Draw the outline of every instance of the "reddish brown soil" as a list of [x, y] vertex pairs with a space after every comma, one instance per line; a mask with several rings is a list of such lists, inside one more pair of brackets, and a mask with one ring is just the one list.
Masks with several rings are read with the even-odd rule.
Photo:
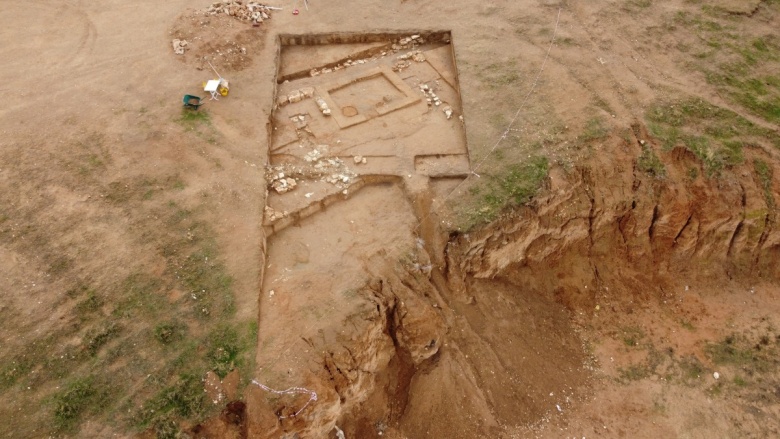
[[[657, 102], [696, 97], [734, 111], [761, 127], [777, 133], [778, 126], [748, 111], [708, 82], [691, 61], [708, 42], [704, 28], [675, 25], [680, 11], [712, 18], [746, 39], [775, 34], [780, 10], [776, 1], [714, 1], [728, 12], [718, 16], [693, 0], [576, 2], [548, 0], [488, 3], [427, 1], [307, 2], [288, 2], [258, 29], [225, 16], [203, 17], [186, 8], [209, 6], [207, 1], [117, 2], [6, 0], [0, 22], [0, 87], [4, 99], [0, 112], [0, 355], [4, 379], [15, 376], [16, 354], [37, 344], [45, 346], [47, 363], [3, 388], [0, 434], [6, 437], [155, 435], [92, 408], [72, 431], [56, 431], [52, 396], [66, 380], [40, 381], [34, 374], [57, 376], [55, 355], [65, 348], [85, 351], [77, 306], [68, 294], [85, 282], [107, 292], [139, 270], [160, 281], [160, 299], [171, 305], [187, 298], [171, 270], [170, 242], [194, 237], [172, 226], [166, 212], [181, 205], [210, 230], [222, 264], [231, 277], [236, 321], [258, 320], [257, 348], [247, 377], [236, 373], [220, 380], [204, 372], [204, 395], [217, 400], [209, 419], [174, 418], [193, 437], [336, 438], [336, 426], [349, 438], [606, 437], [774, 437], [780, 435], [779, 314], [780, 239], [772, 197], [780, 199], [776, 148], [761, 137], [743, 147], [744, 160], [710, 179], [701, 160], [684, 147], [667, 149], [645, 129], [645, 110]], [[464, 114], [463, 133], [438, 120], [418, 138], [398, 128], [426, 120], [423, 103], [417, 120], [391, 112], [386, 125], [351, 132], [356, 143], [367, 132], [378, 133], [361, 174], [365, 184], [277, 228], [264, 207], [308, 206], [303, 184], [284, 199], [268, 195], [267, 166], [283, 162], [273, 156], [277, 95], [292, 85], [278, 84], [279, 34], [440, 30], [450, 30], [458, 72], [456, 115]], [[551, 172], [533, 201], [473, 230], [459, 230], [459, 212], [473, 208], [471, 194], [507, 163], [522, 163], [533, 154], [549, 157]], [[146, 379], [130, 382], [118, 372], [140, 362], [166, 367], [142, 342], [107, 364], [102, 354], [78, 366], [81, 373], [101, 372], [121, 381], [121, 401]], [[204, 95], [201, 82], [214, 77], [209, 60], [231, 84], [229, 97], [204, 101], [210, 123], [193, 128], [180, 120], [182, 94]], [[657, 179], [636, 166], [645, 147], [655, 152], [665, 167], [667, 176]], [[450, 134], [463, 157], [449, 162], [424, 149]], [[310, 396], [272, 394], [250, 383], [251, 377], [279, 391], [296, 385], [317, 392], [318, 398], [299, 412]], [[769, 164], [773, 176], [767, 185], [753, 171], [756, 158]], [[121, 327], [131, 337], [149, 331], [148, 322], [138, 320]], [[171, 50], [171, 38], [188, 39], [188, 52], [178, 58]], [[330, 64], [352, 49], [330, 49], [319, 54]], [[60, 333], [73, 334], [61, 347], [48, 344]], [[588, 124], [594, 117], [606, 122], [598, 134]], [[322, 184], [311, 181], [312, 192], [327, 193]], [[108, 295], [104, 309], [120, 300]], [[712, 64], [728, 61], [716, 52]], [[406, 145], [396, 137], [419, 139]]]

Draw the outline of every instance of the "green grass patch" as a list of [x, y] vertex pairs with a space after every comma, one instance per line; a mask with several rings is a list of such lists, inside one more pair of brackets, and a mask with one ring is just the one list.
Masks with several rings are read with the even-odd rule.
[[[654, 346], [649, 345], [647, 349], [647, 355], [644, 361], [640, 363], [629, 365], [627, 368], [618, 368], [618, 382], [625, 384], [634, 381], [645, 379], [657, 373], [658, 368], [664, 361], [663, 355]], [[623, 338], [624, 343], [628, 346], [638, 346], [640, 339], [644, 337], [644, 333], [637, 327], [627, 328], [632, 335]]]
[[699, 382], [706, 371], [702, 363], [694, 356], [690, 356], [681, 359], [678, 364], [680, 372], [680, 376], [683, 382], [688, 385], [693, 385]]
[[[222, 260], [215, 234], [201, 218], [204, 205], [186, 209], [175, 203], [145, 203], [137, 190], [120, 209], [149, 209], [143, 217], [155, 220], [131, 221], [129, 228], [138, 233], [153, 252], [155, 267], [165, 267], [162, 273], [140, 263], [132, 267], [122, 267], [116, 271], [127, 275], [86, 276], [70, 285], [59, 306], [70, 313], [54, 331], [44, 334], [30, 330], [28, 339], [17, 348], [0, 353], [0, 389], [32, 396], [34, 405], [46, 402], [47, 421], [40, 423], [23, 422], [14, 427], [21, 437], [79, 435], [79, 427], [87, 421], [114, 426], [118, 432], [131, 433], [151, 428], [161, 437], [178, 437], [178, 422], [197, 422], [216, 413], [221, 407], [203, 401], [203, 378], [211, 369], [223, 377], [232, 370], [238, 370], [245, 384], [253, 371], [257, 329], [256, 322], [236, 322], [232, 278]], [[145, 185], [156, 191], [184, 186], [178, 177], [169, 180], [134, 179], [136, 189]], [[211, 318], [194, 320], [205, 306]], [[94, 283], [86, 279], [101, 279]]]
[[774, 75], [763, 75], [762, 72], [776, 71], [780, 60], [780, 39], [775, 35], [764, 35], [751, 38], [741, 34], [731, 21], [739, 21], [745, 19], [728, 14], [716, 13], [712, 9], [709, 17], [687, 12], [679, 12], [673, 21], [686, 31], [695, 33], [703, 47], [703, 51], [697, 52], [692, 59], [694, 67], [703, 73], [709, 83], [717, 87], [721, 94], [751, 113], [771, 123], [780, 122], [780, 88]]
[[705, 352], [714, 363], [723, 366], [731, 366], [750, 376], [776, 371], [780, 365], [780, 355], [775, 335], [768, 333], [753, 340], [741, 335], [731, 335], [716, 343], [710, 343], [705, 346]]
[[104, 402], [108, 399], [109, 391], [108, 387], [101, 383], [93, 376], [80, 378], [67, 383], [62, 390], [56, 393], [53, 398], [54, 416], [56, 429], [60, 431], [72, 431], [85, 414], [94, 412], [99, 410]]
[[94, 357], [102, 347], [110, 341], [118, 336], [122, 328], [117, 322], [109, 321], [97, 328], [89, 331], [84, 338], [83, 345], [89, 355]]
[[753, 161], [755, 171], [762, 189], [763, 189], [765, 198], [767, 205], [770, 209], [775, 207], [775, 201], [772, 189], [772, 184], [773, 172], [771, 167], [764, 161], [758, 158]]
[[154, 337], [158, 342], [164, 345], [168, 345], [174, 343], [183, 339], [187, 332], [187, 327], [183, 323], [176, 321], [165, 321], [167, 322], [162, 322], [156, 325], [153, 331]]
[[210, 369], [214, 371], [222, 379], [230, 372], [243, 364], [242, 352], [247, 351], [254, 343], [254, 337], [251, 333], [247, 334], [240, 334], [238, 328], [231, 326], [221, 324], [214, 328], [209, 334], [207, 340], [207, 352], [206, 357], [210, 363]]
[[605, 138], [609, 132], [602, 119], [597, 117], [591, 119], [587, 122], [584, 130], [580, 136], [579, 135], [579, 140], [584, 143], [587, 143]]
[[666, 174], [666, 170], [663, 163], [652, 148], [648, 144], [642, 145], [642, 153], [637, 160], [637, 169], [650, 175], [657, 178], [663, 178]]
[[220, 317], [232, 314], [234, 310], [234, 304], [232, 290], [233, 279], [227, 271], [223, 263], [218, 260], [214, 240], [205, 240], [200, 247], [186, 257], [175, 271], [176, 275], [198, 305], [197, 316], [205, 318], [215, 316]]
[[626, 346], [631, 347], [637, 347], [645, 336], [644, 331], [638, 327], [633, 326], [629, 327], [623, 328], [621, 336], [623, 341]]
[[619, 368], [618, 373], [619, 381], [624, 382], [636, 381], [641, 380], [647, 378], [651, 376], [653, 371], [644, 363], [630, 365], [626, 368]]
[[111, 315], [121, 318], [129, 318], [148, 317], [152, 315], [156, 315], [165, 308], [164, 300], [160, 293], [163, 284], [160, 279], [146, 273], [138, 272], [130, 275], [121, 283], [118, 289], [118, 299]]
[[178, 376], [175, 382], [161, 390], [153, 397], [146, 402], [136, 415], [139, 427], [146, 428], [171, 419], [170, 416], [175, 416], [181, 418], [191, 418], [198, 419], [206, 413], [206, 407], [205, 394], [201, 377], [190, 373], [186, 373]]
[[180, 116], [176, 121], [186, 127], [188, 127], [197, 124], [210, 124], [211, 120], [210, 116], [208, 112], [199, 110], [197, 111], [193, 111], [189, 109], [183, 108], [181, 112]]
[[[651, 133], [667, 150], [676, 146], [682, 146], [692, 151], [701, 161], [708, 176], [716, 176], [724, 169], [743, 163], [744, 159], [743, 149], [745, 145], [768, 141], [780, 146], [780, 135], [768, 129], [758, 126], [732, 111], [716, 106], [697, 98], [669, 103], [660, 103], [650, 107], [645, 115]], [[653, 158], [647, 156], [646, 165], [652, 170], [655, 165]]]
[[538, 191], [548, 173], [548, 160], [540, 155], [532, 158], [525, 163], [507, 166], [502, 172], [491, 175], [483, 175], [487, 182], [483, 188], [473, 189], [473, 193], [477, 193], [481, 198], [479, 207], [469, 213], [468, 228], [494, 220], [502, 210], [509, 206], [518, 206], [527, 203]]

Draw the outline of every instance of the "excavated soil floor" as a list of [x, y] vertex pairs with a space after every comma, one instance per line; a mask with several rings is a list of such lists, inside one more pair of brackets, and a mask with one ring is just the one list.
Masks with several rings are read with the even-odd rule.
[[[0, 367], [0, 388], [7, 403], [0, 411], [3, 437], [154, 437], [277, 438], [774, 437], [780, 435], [780, 233], [777, 229], [779, 118], [774, 113], [780, 8], [776, 1], [573, 2], [545, 0], [487, 3], [457, 1], [275, 2], [269, 18], [256, 26], [225, 14], [203, 13], [211, 2], [7, 1], [0, 21], [1, 65], [0, 152]], [[228, 369], [195, 374], [195, 395], [169, 391], [157, 404], [169, 414], [154, 423], [136, 419], [136, 393], [153, 393], [178, 379], [168, 368], [203, 356]], [[734, 52], [763, 76], [749, 85], [766, 106], [727, 92], [740, 75], [713, 84], [709, 66], [732, 67]], [[202, 83], [217, 73], [230, 80], [230, 92], [192, 112], [181, 112], [181, 95], [202, 92]], [[220, 346], [205, 332], [238, 322], [249, 326], [248, 359]], [[65, 365], [76, 358], [79, 376], [109, 376], [115, 393], [98, 400], [91, 381], [75, 386]], [[546, 158], [539, 187], [523, 188], [524, 167]], [[181, 330], [198, 340], [179, 358], [166, 343]], [[707, 149], [706, 135], [734, 139], [742, 130], [749, 133], [724, 145], [733, 155]], [[202, 413], [170, 408], [188, 398], [206, 401]], [[188, 40], [184, 56], [171, 53], [173, 38]], [[192, 276], [214, 291], [192, 289]], [[510, 201], [516, 206], [494, 212], [496, 204]]]

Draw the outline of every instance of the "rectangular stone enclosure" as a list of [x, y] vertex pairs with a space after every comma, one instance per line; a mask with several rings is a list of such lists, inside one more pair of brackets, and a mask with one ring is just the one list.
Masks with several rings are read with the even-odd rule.
[[305, 34], [301, 35], [280, 35], [278, 40], [277, 73], [269, 142], [271, 167], [267, 175], [270, 188], [265, 224], [273, 234], [276, 225], [289, 224], [331, 202], [334, 197], [346, 197], [367, 183], [423, 176], [431, 179], [462, 178], [469, 172], [469, 161], [453, 42], [450, 31], [416, 31], [410, 32]]

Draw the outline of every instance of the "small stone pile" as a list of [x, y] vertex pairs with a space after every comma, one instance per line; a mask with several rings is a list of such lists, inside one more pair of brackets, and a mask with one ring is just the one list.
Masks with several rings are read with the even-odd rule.
[[404, 55], [400, 55], [396, 58], [399, 60], [405, 60], [412, 59], [417, 62], [424, 62], [427, 60], [421, 50], [415, 50], [413, 51], [408, 52]]
[[189, 43], [185, 40], [176, 39], [172, 40], [172, 44], [174, 52], [177, 55], [182, 55], [185, 53], [185, 49], [188, 44]]
[[282, 107], [290, 103], [296, 103], [308, 98], [312, 98], [314, 95], [314, 91], [315, 91], [313, 87], [306, 87], [296, 90], [294, 90], [287, 95], [283, 95], [278, 97], [277, 103], [278, 107]]
[[327, 116], [331, 116], [331, 111], [329, 107], [325, 101], [320, 97], [316, 97], [316, 102], [319, 108], [323, 115]]
[[442, 112], [445, 114], [446, 119], [451, 119], [454, 113], [454, 111], [451, 106], [447, 105], [446, 104], [442, 106], [443, 103], [436, 93], [432, 87], [426, 84], [420, 84], [419, 88], [423, 93], [426, 97], [427, 105], [432, 106], [441, 107]]
[[270, 20], [272, 8], [253, 1], [248, 1], [245, 5], [243, 0], [227, 0], [216, 2], [206, 9], [206, 14], [213, 15], [223, 14], [231, 16], [244, 21], [251, 21], [255, 23], [261, 23], [265, 20]]
[[[326, 182], [346, 191], [349, 186], [354, 183], [358, 175], [349, 169], [342, 159], [335, 157], [329, 157], [329, 145], [317, 145], [304, 155], [303, 160], [308, 164], [304, 165], [287, 163], [267, 167], [266, 172], [266, 179], [270, 188], [280, 194], [284, 194], [293, 190], [299, 185], [299, 181], [317, 179]], [[366, 164], [365, 158], [359, 156], [355, 164]], [[307, 198], [313, 194], [306, 194]]]
[[272, 177], [271, 184], [271, 188], [275, 190], [278, 194], [283, 194], [294, 189], [297, 185], [297, 181], [293, 178], [285, 176], [284, 172], [280, 172]]
[[426, 84], [421, 84], [419, 87], [420, 89], [426, 97], [427, 102], [429, 106], [434, 105], [438, 107], [443, 103], [431, 87]]
[[420, 45], [425, 43], [425, 38], [418, 34], [416, 35], [412, 35], [408, 37], [400, 38], [397, 43], [392, 44], [391, 48], [396, 51], [404, 49], [412, 48], [413, 49]]
[[318, 160], [314, 166], [315, 171], [322, 175], [321, 181], [322, 181], [332, 184], [340, 189], [347, 189], [358, 175], [348, 169], [343, 160], [336, 158], [329, 158]]
[[425, 62], [426, 59], [422, 51], [415, 49], [420, 45], [425, 44], [425, 38], [420, 35], [413, 35], [393, 41], [388, 50], [383, 50], [367, 58], [355, 60], [348, 59], [344, 62], [331, 67], [310, 70], [309, 74], [312, 77], [337, 71], [350, 67], [365, 64], [385, 57], [390, 54], [394, 54], [402, 50], [412, 49], [412, 51], [404, 55], [399, 56], [392, 69], [395, 71], [401, 71], [411, 65], [410, 59], [419, 62]]
[[266, 206], [264, 210], [266, 218], [270, 221], [273, 222], [279, 219], [285, 218], [289, 215], [289, 211], [284, 211], [280, 212], [276, 210], [269, 206]]

